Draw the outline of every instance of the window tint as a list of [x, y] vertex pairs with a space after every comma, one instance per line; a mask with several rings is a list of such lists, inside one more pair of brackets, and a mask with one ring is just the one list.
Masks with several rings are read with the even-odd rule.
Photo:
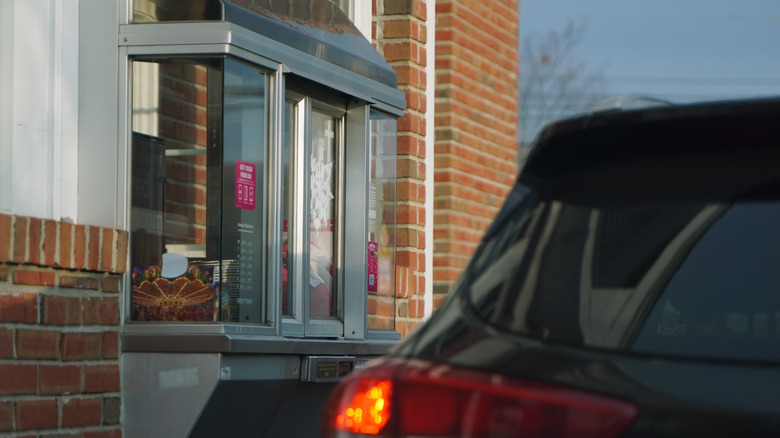
[[780, 359], [780, 279], [780, 226], [780, 203], [736, 205], [727, 209], [690, 250], [664, 288], [633, 346], [633, 350], [645, 352], [761, 360], [766, 359]]
[[518, 333], [564, 343], [657, 354], [752, 360], [780, 359], [780, 350], [773, 347], [780, 341], [780, 276], [780, 226], [780, 203], [740, 203], [734, 204], [685, 202], [630, 206], [583, 206], [555, 200], [532, 200], [534, 192], [522, 187], [527, 194], [524, 201], [516, 202], [510, 214], [502, 214], [496, 229], [489, 233], [462, 282], [478, 315], [492, 325]]

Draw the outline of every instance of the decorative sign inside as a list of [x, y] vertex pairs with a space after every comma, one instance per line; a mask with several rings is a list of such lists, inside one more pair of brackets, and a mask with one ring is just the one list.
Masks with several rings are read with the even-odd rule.
[[236, 207], [241, 209], [250, 210], [254, 210], [256, 203], [256, 165], [242, 161], [236, 161]]
[[368, 288], [368, 292], [378, 292], [378, 242], [368, 242]]

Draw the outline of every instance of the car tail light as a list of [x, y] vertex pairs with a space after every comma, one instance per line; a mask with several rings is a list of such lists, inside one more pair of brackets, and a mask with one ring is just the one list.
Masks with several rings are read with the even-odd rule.
[[381, 437], [546, 437], [606, 438], [618, 436], [636, 417], [636, 408], [629, 402], [583, 391], [509, 377], [493, 373], [459, 368], [417, 360], [384, 359], [369, 367], [352, 374], [335, 388], [330, 396], [323, 412], [323, 431], [325, 437], [376, 436]]

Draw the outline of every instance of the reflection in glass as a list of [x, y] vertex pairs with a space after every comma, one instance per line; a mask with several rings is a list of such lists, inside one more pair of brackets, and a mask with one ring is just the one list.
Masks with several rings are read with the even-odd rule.
[[[255, 68], [233, 61], [216, 59], [161, 59], [133, 61], [131, 223], [132, 304], [131, 319], [135, 321], [215, 321], [265, 323], [263, 301], [259, 295], [262, 272], [261, 232], [263, 228], [262, 199], [265, 97], [265, 76]], [[223, 123], [228, 129], [223, 139]]]
[[678, 265], [662, 292], [633, 346], [634, 351], [710, 358], [778, 361], [780, 355], [776, 347], [780, 341], [777, 330], [779, 326], [780, 294], [777, 289], [780, 284], [780, 253], [777, 249], [780, 244], [780, 229], [776, 226], [780, 218], [780, 203], [745, 203], [721, 208], [713, 216], [713, 220]]
[[368, 277], [367, 281], [368, 305], [367, 328], [372, 329], [394, 329], [395, 301], [395, 238], [396, 216], [396, 119], [372, 112], [370, 129], [369, 184], [369, 196], [368, 215], [369, 219], [368, 252]]
[[334, 246], [335, 235], [334, 231], [335, 207], [336, 138], [337, 120], [327, 114], [312, 111], [312, 138], [310, 164], [310, 238], [309, 261], [310, 316], [315, 317], [333, 316], [334, 288]]
[[294, 267], [292, 263], [289, 228], [291, 223], [292, 211], [293, 184], [292, 180], [295, 176], [292, 153], [294, 149], [295, 135], [294, 103], [286, 102], [284, 109], [284, 117], [283, 144], [281, 152], [282, 165], [281, 169], [282, 191], [281, 195], [283, 232], [282, 267], [282, 315], [292, 316], [294, 306], [291, 282]]
[[227, 307], [222, 310], [223, 321], [265, 323], [263, 297], [257, 292], [263, 289], [262, 281], [264, 269], [263, 260], [263, 243], [264, 219], [262, 198], [264, 177], [262, 173], [263, 166], [265, 131], [264, 121], [265, 105], [265, 76], [254, 67], [228, 59], [225, 64], [223, 119], [224, 129], [222, 195], [222, 236], [223, 302]]

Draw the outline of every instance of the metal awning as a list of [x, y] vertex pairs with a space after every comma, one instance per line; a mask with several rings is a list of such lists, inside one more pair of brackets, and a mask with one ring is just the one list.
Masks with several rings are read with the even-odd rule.
[[294, 49], [389, 87], [397, 88], [397, 78], [395, 72], [342, 11], [338, 6], [327, 0], [195, 0], [183, 2], [178, 0], [134, 0], [133, 5], [133, 23], [221, 21], [232, 23]]

